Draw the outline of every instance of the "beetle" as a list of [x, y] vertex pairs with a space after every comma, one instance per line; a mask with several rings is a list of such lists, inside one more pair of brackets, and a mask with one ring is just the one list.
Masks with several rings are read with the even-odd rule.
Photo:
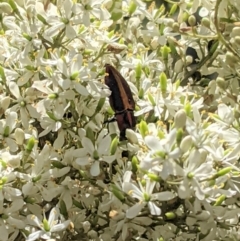
[[120, 132], [120, 140], [122, 140], [126, 139], [125, 135], [126, 131], [127, 128], [134, 129], [136, 125], [136, 119], [134, 115], [135, 103], [132, 93], [129, 86], [127, 82], [119, 72], [119, 71], [115, 69], [112, 65], [106, 63], [105, 68], [106, 68], [105, 83], [109, 88], [111, 91], [111, 95], [109, 96], [109, 100], [111, 108], [114, 110], [115, 114], [115, 118], [117, 122]]

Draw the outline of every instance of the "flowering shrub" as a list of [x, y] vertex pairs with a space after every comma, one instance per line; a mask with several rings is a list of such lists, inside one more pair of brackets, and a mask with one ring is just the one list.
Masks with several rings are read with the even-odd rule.
[[[0, 4], [0, 166], [0, 241], [15, 240], [118, 240], [162, 241], [171, 240], [240, 240], [239, 228], [240, 128], [239, 84], [240, 78], [240, 19], [238, 0], [169, 1], [158, 4], [162, 1], [120, 0], [2, 0]], [[136, 103], [135, 115], [137, 122], [136, 130], [126, 129], [126, 140], [120, 140], [117, 123], [108, 121], [114, 114], [108, 101], [110, 90], [104, 83], [106, 62], [116, 67], [129, 84]]]

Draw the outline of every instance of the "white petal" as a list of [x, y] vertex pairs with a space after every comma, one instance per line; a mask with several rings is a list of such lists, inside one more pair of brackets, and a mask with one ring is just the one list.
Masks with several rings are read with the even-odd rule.
[[159, 138], [152, 136], [146, 136], [144, 140], [145, 140], [145, 144], [151, 149], [155, 151], [159, 151], [163, 149], [161, 144], [160, 143], [160, 142]]
[[40, 116], [41, 115], [37, 112], [36, 108], [32, 107], [34, 106], [28, 105], [26, 107], [28, 110], [31, 117], [35, 118], [39, 118]]
[[152, 215], [158, 215], [158, 217], [161, 213], [161, 209], [158, 207], [152, 202], [148, 202], [148, 206]]
[[26, 225], [24, 222], [18, 219], [12, 218], [14, 217], [9, 216], [9, 218], [7, 220], [8, 223], [13, 226], [19, 229], [24, 229]]
[[85, 148], [78, 148], [80, 149], [76, 149], [72, 151], [72, 155], [75, 157], [85, 157], [87, 154], [87, 152]]
[[85, 96], [87, 96], [89, 93], [87, 89], [82, 85], [79, 83], [74, 83], [74, 86], [77, 92], [82, 95]]
[[52, 209], [49, 216], [48, 222], [51, 228], [52, 227], [53, 227], [55, 223], [55, 222], [58, 218], [60, 213], [58, 208], [55, 207], [53, 208]]
[[76, 32], [72, 26], [68, 24], [66, 27], [66, 32], [65, 30], [66, 36], [68, 39], [72, 39], [76, 37], [77, 33]]
[[60, 30], [61, 30], [65, 27], [64, 23], [60, 22], [59, 23], [55, 23], [52, 27], [48, 28], [45, 32], [44, 35], [48, 36], [48, 38], [51, 37], [53, 37], [58, 34]]
[[58, 224], [53, 226], [50, 231], [53, 232], [58, 232], [64, 230], [69, 226], [70, 222], [70, 220], [68, 220], [60, 224]]
[[189, 188], [188, 185], [189, 185], [186, 177], [184, 180], [180, 185], [178, 189], [178, 194], [181, 199], [185, 199], [190, 197], [191, 193]]
[[1, 225], [0, 228], [1, 240], [4, 241], [8, 241], [8, 232], [6, 227]]
[[138, 203], [131, 207], [126, 211], [126, 217], [130, 219], [131, 219], [137, 216], [142, 209], [145, 205], [144, 203], [139, 203], [141, 202]]
[[94, 176], [98, 176], [100, 173], [100, 166], [98, 161], [95, 161], [92, 165], [90, 171], [91, 175]]
[[84, 166], [89, 164], [89, 157], [87, 156], [83, 157], [80, 157], [76, 159], [76, 163], [79, 165]]
[[15, 141], [16, 140], [14, 140], [10, 138], [7, 138], [5, 139], [7, 144], [12, 152], [16, 152], [18, 149], [18, 147]]
[[24, 203], [22, 199], [15, 199], [12, 203], [10, 207], [8, 208], [6, 208], [6, 212], [9, 213], [13, 213], [18, 211], [23, 207]]
[[140, 200], [142, 200], [143, 196], [143, 194], [140, 189], [133, 184], [129, 182], [124, 182], [122, 188], [124, 192]]
[[173, 199], [175, 196], [172, 192], [166, 191], [165, 192], [155, 193], [152, 195], [153, 199], [154, 199], [162, 201], [167, 201]]
[[99, 155], [108, 154], [109, 150], [110, 150], [111, 138], [108, 134], [106, 137], [102, 139], [100, 143], [98, 145], [98, 150], [97, 150], [99, 154]]
[[9, 84], [9, 88], [11, 92], [16, 98], [17, 99], [19, 99], [21, 97], [18, 85], [14, 82], [12, 80]]
[[39, 239], [44, 233], [44, 231], [40, 230], [38, 231], [37, 231], [33, 233], [30, 234], [26, 239], [26, 241], [33, 241]]
[[70, 19], [72, 12], [72, 10], [73, 2], [69, 0], [65, 0], [63, 4], [64, 9], [66, 18]]
[[20, 113], [22, 124], [25, 129], [28, 129], [29, 125], [29, 116], [27, 110], [24, 108], [20, 108]]
[[55, 149], [59, 149], [63, 147], [61, 146], [63, 146], [65, 141], [64, 137], [65, 135], [65, 131], [60, 130], [58, 133], [58, 137], [57, 138], [54, 142], [53, 146]]
[[113, 155], [111, 156], [104, 156], [103, 155], [102, 160], [108, 163], [109, 164], [110, 164], [117, 158]]
[[93, 153], [95, 149], [92, 142], [89, 138], [84, 137], [82, 140], [82, 145], [85, 149], [86, 147], [87, 152], [90, 154], [92, 154]]
[[58, 59], [57, 66], [58, 70], [66, 76], [68, 76], [68, 69], [66, 64], [62, 59]]

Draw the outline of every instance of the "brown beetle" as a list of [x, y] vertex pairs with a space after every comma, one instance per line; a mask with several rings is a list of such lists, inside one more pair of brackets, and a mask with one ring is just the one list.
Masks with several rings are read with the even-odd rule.
[[109, 99], [111, 107], [115, 112], [115, 116], [120, 132], [120, 139], [124, 140], [125, 138], [126, 140], [125, 133], [127, 128], [134, 129], [136, 125], [136, 118], [134, 117], [135, 101], [134, 101], [132, 93], [128, 84], [124, 78], [122, 76], [114, 67], [109, 64], [105, 64], [106, 69], [105, 84], [108, 86], [111, 91], [111, 96], [110, 94]]

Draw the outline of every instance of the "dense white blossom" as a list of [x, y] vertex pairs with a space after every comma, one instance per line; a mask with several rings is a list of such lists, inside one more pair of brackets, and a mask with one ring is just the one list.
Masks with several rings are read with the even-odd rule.
[[[239, 2], [235, 0], [142, 1], [138, 0], [62, 0], [52, 1], [10, 0], [0, 1], [0, 240], [6, 241], [35, 240], [63, 241], [70, 240], [158, 241], [163, 240], [219, 240], [225, 241], [240, 240], [239, 228], [240, 166], [240, 104], [239, 84], [240, 62], [240, 25]], [[122, 110], [115, 108], [109, 99], [111, 92], [105, 82], [105, 63], [114, 66], [124, 78], [130, 87], [135, 103], [134, 111], [129, 106], [130, 96], [124, 96], [123, 91], [126, 86], [120, 79], [111, 79], [115, 93], [122, 92], [113, 98], [117, 106], [124, 106]], [[129, 128], [134, 123], [129, 114], [132, 110], [136, 119], [136, 128]]]

